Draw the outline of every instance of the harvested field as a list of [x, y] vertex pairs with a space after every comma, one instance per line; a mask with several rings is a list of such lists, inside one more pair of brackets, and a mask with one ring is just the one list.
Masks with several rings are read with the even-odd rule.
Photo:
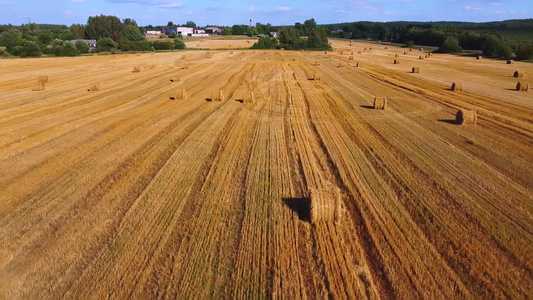
[[[255, 298], [318, 299], [398, 298], [403, 299], [500, 298], [533, 299], [533, 110], [533, 93], [515, 91], [517, 79], [512, 76], [516, 69], [524, 71], [524, 80], [533, 72], [533, 65], [437, 54], [424, 61], [413, 55], [402, 57], [402, 64], [392, 64], [391, 56], [404, 49], [332, 40], [334, 50], [356, 51], [374, 47], [357, 58], [364, 68], [355, 68], [347, 56], [332, 52], [328, 60], [323, 52], [263, 51], [257, 55], [211, 50], [209, 59], [204, 51], [187, 51], [187, 70], [181, 52], [66, 58], [0, 60], [3, 73], [0, 82], [0, 298], [52, 299]], [[475, 110], [477, 126], [461, 126], [455, 122], [458, 110]], [[50, 77], [45, 90], [33, 93], [31, 87], [42, 73]], [[385, 110], [373, 109], [374, 95], [389, 99]], [[459, 94], [449, 90], [452, 82], [462, 82], [466, 89]], [[101, 92], [88, 93], [88, 85], [97, 82], [103, 86]], [[169, 101], [169, 96], [177, 98], [186, 90], [186, 100]], [[410, 75], [413, 64], [424, 72]], [[142, 73], [132, 73], [132, 66], [142, 67]], [[223, 101], [205, 101], [214, 97]]]
[[231, 40], [211, 39], [208, 38], [204, 39], [185, 42], [187, 48], [191, 48], [214, 49], [232, 49], [249, 48], [253, 46], [253, 44], [257, 42], [257, 39], [237, 40]]

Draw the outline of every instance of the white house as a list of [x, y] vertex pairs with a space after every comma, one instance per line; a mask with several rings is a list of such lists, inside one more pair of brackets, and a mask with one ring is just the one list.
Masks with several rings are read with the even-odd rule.
[[146, 35], [159, 35], [163, 32], [160, 31], [146, 31]]

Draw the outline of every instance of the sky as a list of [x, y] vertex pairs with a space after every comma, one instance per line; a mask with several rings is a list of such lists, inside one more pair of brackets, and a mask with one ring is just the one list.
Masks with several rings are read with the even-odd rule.
[[265, 24], [280, 25], [288, 25], [314, 18], [318, 24], [325, 24], [360, 21], [461, 21], [478, 22], [533, 18], [533, 0], [436, 0], [432, 1], [414, 0], [308, 0], [304, 1], [276, 0], [198, 0], [194, 1], [182, 0], [0, 0], [0, 24], [10, 24], [18, 25], [30, 22], [45, 24], [86, 24], [89, 16], [104, 14], [117, 16], [122, 19], [129, 18], [136, 20], [139, 25], [166, 25], [169, 20], [177, 24], [183, 24], [190, 20], [194, 21], [198, 26], [212, 25], [229, 26], [236, 24], [248, 24], [251, 18], [254, 25], [258, 22]]

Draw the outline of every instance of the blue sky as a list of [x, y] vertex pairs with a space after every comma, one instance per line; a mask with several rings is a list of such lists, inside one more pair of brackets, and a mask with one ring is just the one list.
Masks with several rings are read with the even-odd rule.
[[319, 24], [358, 21], [471, 21], [477, 22], [511, 19], [533, 18], [532, 0], [453, 0], [449, 1], [397, 0], [392, 1], [374, 0], [314, 0], [300, 1], [278, 0], [199, 0], [195, 1], [179, 0], [0, 0], [0, 24], [11, 23], [17, 25], [30, 21], [38, 23], [61, 24], [86, 23], [89, 16], [102, 14], [135, 19], [139, 25], [165, 25], [169, 21], [176, 23], [184, 23], [189, 20], [195, 21], [197, 25], [223, 25], [248, 24], [251, 17], [253, 22], [270, 23], [274, 25], [288, 25], [314, 18]]

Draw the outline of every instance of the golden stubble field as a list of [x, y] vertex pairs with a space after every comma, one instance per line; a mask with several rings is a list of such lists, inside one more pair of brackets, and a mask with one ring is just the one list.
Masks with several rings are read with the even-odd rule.
[[[514, 91], [518, 79], [511, 76], [518, 69], [526, 74], [519, 80], [533, 82], [533, 65], [437, 54], [419, 61], [422, 52], [370, 44], [332, 41], [335, 52], [247, 51], [202, 51], [155, 54], [0, 60], [0, 210], [0, 298], [54, 299], [195, 298], [410, 298], [533, 298], [533, 93]], [[477, 111], [477, 125], [460, 126], [453, 122], [458, 108]], [[389, 97], [385, 111], [372, 109], [374, 95]], [[31, 91], [40, 74], [49, 76], [43, 91]], [[463, 93], [449, 90], [453, 81], [463, 84]], [[412, 67], [420, 67], [420, 73], [410, 73]], [[100, 90], [87, 91], [98, 83]]]

